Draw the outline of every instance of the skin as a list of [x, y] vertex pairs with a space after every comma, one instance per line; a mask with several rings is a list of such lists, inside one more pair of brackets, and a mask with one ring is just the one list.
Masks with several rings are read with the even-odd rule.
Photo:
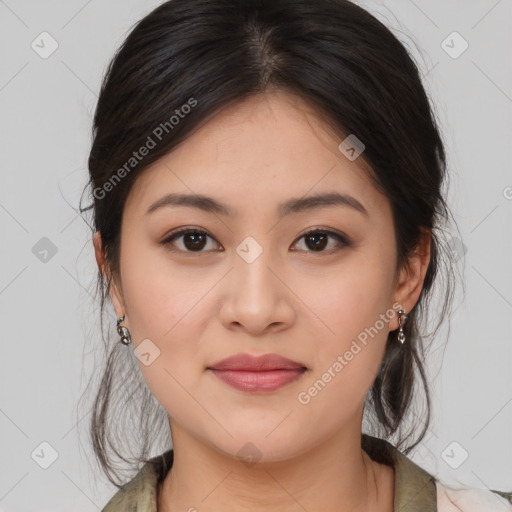
[[[121, 234], [120, 278], [112, 284], [111, 297], [117, 316], [127, 315], [123, 324], [130, 330], [134, 350], [146, 338], [161, 353], [148, 367], [139, 360], [140, 369], [152, 393], [169, 414], [175, 461], [158, 492], [158, 510], [243, 511], [393, 511], [394, 469], [372, 461], [360, 446], [364, 401], [383, 359], [388, 332], [399, 327], [395, 314], [330, 381], [308, 404], [299, 403], [298, 394], [313, 385], [362, 332], [397, 304], [409, 312], [419, 298], [429, 259], [430, 237], [427, 232], [407, 266], [396, 273], [395, 232], [388, 198], [376, 189], [362, 169], [362, 157], [352, 162], [337, 149], [342, 139], [325, 124], [311, 106], [294, 96], [276, 90], [233, 105], [215, 116], [169, 154], [147, 168], [134, 184], [125, 204]], [[233, 389], [205, 368], [238, 351], [253, 354], [276, 353], [300, 362], [309, 369], [297, 380], [273, 392], [252, 393]], [[277, 218], [276, 206], [285, 200], [333, 190], [352, 195], [368, 210], [368, 217], [346, 205], [326, 206]], [[146, 216], [148, 207], [169, 192], [209, 195], [237, 210], [233, 218], [184, 206], [163, 207]], [[347, 234], [353, 245], [346, 246], [331, 237], [318, 252], [303, 233], [320, 227]], [[160, 244], [173, 229], [186, 226], [207, 231], [210, 237], [195, 253], [189, 235], [182, 236], [164, 246]], [[264, 251], [250, 264], [235, 251], [248, 235], [254, 238]], [[248, 441], [258, 449], [260, 459], [253, 465], [242, 463], [236, 455]], [[100, 235], [96, 233], [94, 243], [98, 265], [107, 274]]]

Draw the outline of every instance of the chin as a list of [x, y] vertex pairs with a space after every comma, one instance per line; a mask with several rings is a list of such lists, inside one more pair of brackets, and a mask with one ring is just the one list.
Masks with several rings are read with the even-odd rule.
[[217, 445], [215, 445], [217, 450], [221, 452], [226, 456], [238, 459], [249, 467], [257, 463], [274, 463], [288, 460], [298, 455], [303, 452], [303, 447], [296, 444], [292, 440], [300, 438], [300, 436], [293, 436], [291, 437], [280, 435], [276, 433], [269, 434], [275, 427], [275, 423], [273, 426], [260, 431], [254, 431], [248, 432], [247, 428], [238, 434], [230, 430], [234, 438], [227, 440], [225, 438]]

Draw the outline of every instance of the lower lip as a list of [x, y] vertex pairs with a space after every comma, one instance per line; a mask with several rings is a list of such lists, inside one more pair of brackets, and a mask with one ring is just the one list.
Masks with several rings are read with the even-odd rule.
[[280, 388], [298, 379], [305, 371], [305, 369], [286, 369], [266, 371], [252, 371], [230, 370], [218, 370], [210, 368], [209, 370], [226, 383], [239, 390], [256, 392], [263, 391], [272, 391]]

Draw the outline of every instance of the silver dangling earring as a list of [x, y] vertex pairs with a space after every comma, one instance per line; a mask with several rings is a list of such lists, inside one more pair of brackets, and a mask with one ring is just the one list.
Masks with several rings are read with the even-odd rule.
[[122, 316], [117, 319], [117, 331], [120, 336], [121, 337], [120, 342], [128, 346], [131, 342], [131, 336], [129, 331], [126, 327], [122, 326], [120, 326], [120, 323], [125, 320], [125, 315]]
[[398, 319], [399, 326], [398, 339], [402, 344], [406, 341], [405, 335], [403, 329], [403, 323], [407, 320], [408, 316], [403, 310], [399, 310], [398, 313], [399, 318]]

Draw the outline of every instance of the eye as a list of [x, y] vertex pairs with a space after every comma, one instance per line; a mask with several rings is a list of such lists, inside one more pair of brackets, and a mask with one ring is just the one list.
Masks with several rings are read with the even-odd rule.
[[[339, 250], [343, 247], [347, 247], [351, 245], [351, 241], [346, 236], [328, 229], [316, 228], [303, 234], [298, 240], [304, 239], [306, 247], [313, 250], [306, 252], [325, 252], [330, 253]], [[332, 248], [324, 250], [328, 243], [328, 238], [334, 239], [339, 243]]]
[[[346, 236], [328, 229], [316, 228], [303, 234], [298, 240], [304, 239], [306, 243], [306, 252], [325, 252], [330, 253], [340, 249], [351, 245], [351, 240]], [[207, 239], [216, 240], [205, 231], [201, 229], [186, 227], [173, 232], [160, 243], [165, 246], [174, 245], [182, 245], [177, 247], [178, 251], [193, 253], [207, 252], [203, 250], [207, 245]], [[324, 250], [328, 244], [328, 239], [333, 239], [337, 241], [337, 245], [327, 250]], [[182, 239], [181, 244], [175, 244], [178, 239]]]
[[172, 233], [160, 243], [165, 246], [172, 244], [178, 239], [183, 238], [182, 246], [177, 249], [183, 252], [206, 252], [202, 250], [207, 244], [206, 241], [208, 237], [214, 240], [207, 232], [201, 229], [188, 227], [178, 230]]

